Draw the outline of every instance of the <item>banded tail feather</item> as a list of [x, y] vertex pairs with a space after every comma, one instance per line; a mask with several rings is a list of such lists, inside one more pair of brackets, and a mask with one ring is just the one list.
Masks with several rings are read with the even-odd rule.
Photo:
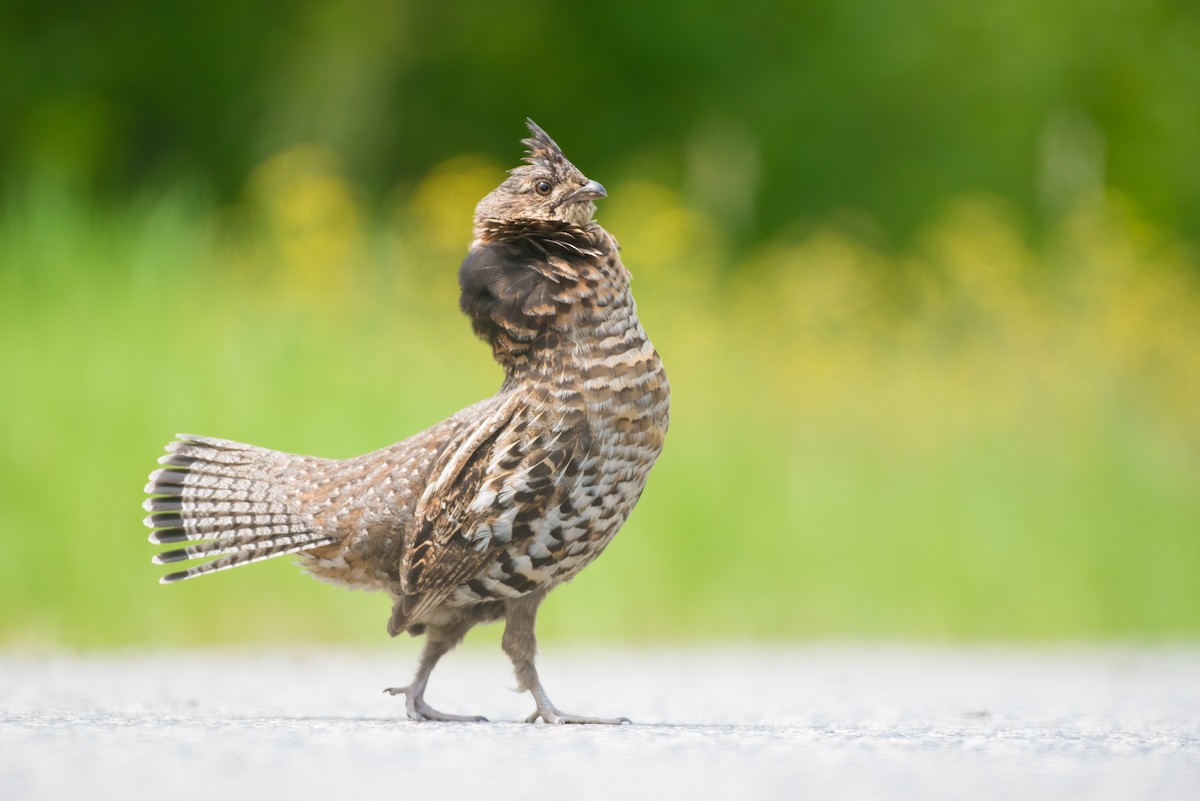
[[177, 440], [166, 446], [167, 454], [158, 460], [163, 467], [152, 472], [144, 491], [151, 496], [142, 505], [149, 514], [143, 523], [154, 530], [148, 537], [153, 544], [197, 543], [159, 553], [151, 560], [158, 565], [197, 559], [209, 559], [184, 570], [170, 573], [159, 579], [165, 584], [334, 543], [339, 537], [313, 529], [312, 521], [299, 513], [286, 481], [302, 457], [227, 440], [178, 433]]

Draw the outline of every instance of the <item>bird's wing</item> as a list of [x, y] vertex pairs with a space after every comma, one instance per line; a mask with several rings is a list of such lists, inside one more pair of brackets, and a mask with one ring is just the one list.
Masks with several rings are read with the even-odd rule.
[[450, 594], [456, 587], [476, 577], [511, 543], [534, 536], [530, 524], [544, 518], [570, 490], [590, 446], [589, 426], [581, 413], [551, 422], [537, 419], [523, 393], [514, 392], [491, 412], [460, 431], [441, 453], [430, 474], [431, 479], [417, 506], [410, 542], [406, 544], [401, 574], [401, 590], [411, 598], [404, 616], [414, 621]]

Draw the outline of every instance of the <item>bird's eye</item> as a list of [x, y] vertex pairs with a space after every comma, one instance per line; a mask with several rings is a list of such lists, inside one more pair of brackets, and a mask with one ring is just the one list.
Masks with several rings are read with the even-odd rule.
[[549, 194], [552, 188], [550, 181], [542, 180], [536, 183], [534, 188], [537, 193], [544, 196]]

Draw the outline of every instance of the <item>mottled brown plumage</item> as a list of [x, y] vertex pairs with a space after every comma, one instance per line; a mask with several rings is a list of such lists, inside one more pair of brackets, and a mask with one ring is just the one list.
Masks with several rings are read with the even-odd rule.
[[594, 200], [606, 196], [603, 187], [585, 177], [531, 120], [526, 161], [477, 205], [473, 241], [459, 272], [462, 309], [506, 373], [500, 392], [395, 445], [349, 460], [330, 460], [300, 456], [214, 438], [179, 435], [146, 488], [152, 543], [196, 543], [154, 557], [161, 564], [206, 557], [210, 560], [163, 578], [171, 582], [292, 552], [314, 576], [344, 586], [387, 591], [394, 604], [387, 631], [427, 636], [414, 682], [387, 692], [406, 695], [408, 717], [420, 720], [475, 720], [439, 712], [424, 702], [424, 689], [435, 663], [477, 623], [506, 619], [503, 647], [512, 660], [520, 689], [531, 691], [537, 707], [530, 719], [551, 722], [615, 722], [562, 713], [548, 700], [534, 665], [536, 608], [549, 590], [572, 577], [602, 551], [627, 518], [661, 449], [668, 422], [669, 390], [660, 359], [642, 330], [615, 240], [593, 221]]

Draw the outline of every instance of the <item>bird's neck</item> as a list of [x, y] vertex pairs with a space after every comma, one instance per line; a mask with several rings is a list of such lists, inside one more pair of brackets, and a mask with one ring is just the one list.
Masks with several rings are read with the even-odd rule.
[[609, 336], [615, 325], [640, 330], [629, 290], [629, 275], [618, 259], [616, 242], [594, 222], [583, 227], [526, 220], [505, 221], [477, 220], [478, 237], [460, 267], [461, 307], [470, 318], [477, 334], [491, 345], [495, 358], [513, 381], [543, 370], [555, 369], [587, 359], [595, 343]]
[[530, 406], [545, 404], [551, 419], [570, 406], [581, 410], [598, 426], [624, 426], [631, 431], [666, 431], [669, 388], [659, 359], [638, 319], [627, 272], [619, 258], [616, 242], [600, 226], [532, 228], [506, 223], [487, 227], [489, 235], [475, 241], [459, 272], [462, 310], [470, 317], [476, 333], [491, 345], [496, 361], [505, 369], [506, 379], [502, 391], [523, 391]]
[[633, 435], [644, 437], [655, 431], [660, 443], [668, 425], [669, 387], [660, 358], [644, 332], [631, 301], [617, 304], [602, 314], [581, 315], [558, 328], [552, 347], [532, 348], [505, 364], [506, 379], [502, 391], [523, 392], [529, 406], [543, 409], [548, 421], [561, 420], [570, 408], [583, 413], [597, 436], [606, 431], [615, 436]]
[[627, 290], [620, 294], [604, 298], [594, 298], [589, 302], [560, 309], [552, 322], [528, 344], [513, 348], [507, 338], [502, 336], [492, 343], [494, 356], [504, 369], [507, 383], [549, 380], [568, 373], [586, 378], [599, 376], [607, 367], [616, 363], [622, 355], [652, 348], [637, 316], [633, 301]]

